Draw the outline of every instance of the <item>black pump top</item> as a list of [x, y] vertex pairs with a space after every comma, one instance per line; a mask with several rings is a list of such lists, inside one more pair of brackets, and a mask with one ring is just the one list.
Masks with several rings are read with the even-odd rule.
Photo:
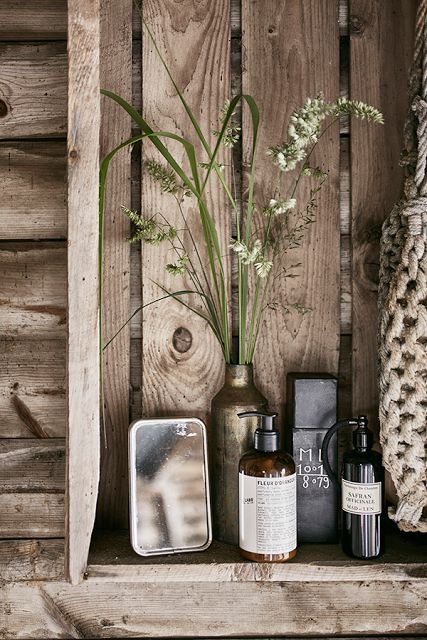
[[366, 415], [359, 415], [357, 420], [358, 424], [357, 429], [354, 430], [352, 436], [353, 442], [353, 446], [357, 449], [371, 449], [373, 445], [373, 435], [372, 431], [368, 427], [368, 421]]
[[272, 452], [280, 449], [280, 434], [278, 430], [274, 428], [274, 420], [278, 415], [278, 413], [272, 412], [267, 412], [263, 413], [253, 411], [255, 412], [246, 412], [237, 414], [239, 418], [250, 417], [260, 417], [260, 427], [255, 431], [254, 438], [254, 446], [256, 450]]

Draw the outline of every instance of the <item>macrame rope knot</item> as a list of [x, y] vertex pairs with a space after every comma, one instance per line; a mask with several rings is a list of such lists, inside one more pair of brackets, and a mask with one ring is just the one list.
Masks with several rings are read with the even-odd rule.
[[417, 11], [415, 49], [408, 87], [409, 105], [403, 133], [405, 147], [402, 152], [400, 162], [405, 172], [404, 197], [397, 202], [383, 226], [380, 247], [380, 276], [378, 292], [379, 316], [378, 347], [378, 363], [380, 435], [384, 465], [390, 473], [398, 496], [398, 506], [389, 508], [389, 515], [403, 531], [427, 531], [427, 518], [422, 515], [427, 503], [427, 176], [427, 2], [421, 0]]
[[425, 176], [427, 153], [427, 102], [419, 96], [417, 96], [412, 106], [412, 108], [416, 115], [418, 120], [417, 134], [418, 142], [418, 156], [414, 181], [418, 188], [421, 188]]
[[427, 197], [419, 196], [408, 201], [404, 202], [402, 209], [402, 215], [407, 216], [408, 218], [409, 233], [413, 235], [423, 235], [427, 230]]

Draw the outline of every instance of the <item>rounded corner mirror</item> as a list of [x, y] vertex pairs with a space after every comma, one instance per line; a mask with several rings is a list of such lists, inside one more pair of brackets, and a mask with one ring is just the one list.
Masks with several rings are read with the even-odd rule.
[[130, 528], [132, 548], [141, 556], [200, 551], [206, 549], [212, 541], [212, 535], [208, 473], [206, 425], [198, 418], [153, 418], [137, 420], [130, 426], [129, 435], [130, 507]]

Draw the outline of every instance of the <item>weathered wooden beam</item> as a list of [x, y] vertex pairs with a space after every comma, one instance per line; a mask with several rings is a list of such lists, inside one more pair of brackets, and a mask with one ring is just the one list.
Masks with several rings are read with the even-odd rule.
[[81, 638], [82, 636], [69, 620], [64, 616], [50, 596], [38, 586], [22, 583], [2, 585], [2, 606], [4, 613], [2, 621], [2, 632], [11, 637], [16, 634], [18, 628], [22, 636], [41, 640], [45, 638]]
[[[301, 263], [297, 279], [279, 277], [275, 289], [265, 303], [276, 297], [278, 304], [276, 312], [267, 309], [255, 357], [255, 372], [259, 387], [269, 401], [269, 408], [284, 415], [286, 373], [290, 371], [324, 371], [337, 375], [339, 359], [340, 307], [340, 283], [339, 152], [339, 128], [337, 123], [321, 141], [310, 163], [321, 168], [328, 176], [316, 201], [316, 221], [305, 234], [298, 247], [284, 256], [283, 267]], [[261, 119], [257, 158], [257, 172], [254, 198], [260, 212], [274, 195], [278, 172], [265, 153], [268, 147], [276, 145], [287, 139], [287, 127], [292, 110], [323, 91], [327, 102], [336, 100], [339, 90], [339, 40], [338, 5], [330, 2], [295, 2], [278, 7], [274, 0], [251, 2], [244, 0], [242, 4], [242, 38], [244, 57], [243, 92], [252, 95], [259, 106]], [[296, 193], [297, 204], [293, 213], [304, 210], [310, 198], [310, 189], [319, 186], [317, 181], [303, 178]], [[296, 172], [283, 173], [279, 191], [282, 198], [290, 198], [295, 184]], [[250, 163], [252, 155], [251, 138], [247, 135], [243, 141], [243, 163]], [[243, 108], [243, 129], [250, 132], [252, 124], [249, 109]], [[283, 305], [291, 309], [294, 303], [312, 311], [304, 314], [294, 311], [286, 315]], [[259, 229], [265, 225], [265, 217], [259, 213], [255, 221]], [[288, 229], [292, 227], [297, 216], [291, 214]], [[246, 169], [246, 190], [249, 182], [249, 173]]]
[[[97, 511], [97, 526], [104, 528], [128, 528], [128, 479], [127, 443], [129, 420], [130, 328], [128, 324], [105, 350], [103, 360], [105, 411], [105, 434], [101, 432], [101, 470]], [[130, 208], [131, 146], [121, 149], [111, 162], [107, 182], [104, 219], [103, 270], [103, 336], [105, 345], [130, 318], [130, 245], [123, 240], [130, 236], [130, 222], [122, 212], [121, 205]], [[100, 86], [117, 94], [129, 103], [132, 99], [132, 1], [113, 3], [101, 0], [100, 43]], [[100, 156], [101, 160], [112, 150], [131, 136], [131, 118], [125, 111], [109, 98], [102, 96], [101, 104]]]
[[66, 238], [67, 230], [67, 206], [66, 145], [64, 141], [52, 141], [20, 142], [4, 142], [0, 144], [0, 170], [2, 177], [0, 184], [0, 239], [15, 240], [32, 240]]
[[12, 401], [14, 395], [18, 396], [45, 432], [51, 437], [64, 437], [66, 425], [66, 345], [65, 340], [16, 340], [2, 339], [0, 343], [0, 437], [16, 437], [27, 438], [33, 435], [20, 416], [19, 409]]
[[353, 327], [353, 414], [363, 413], [367, 415], [373, 428], [378, 432], [377, 337], [377, 294], [379, 259], [379, 242], [382, 224], [401, 195], [403, 184], [403, 169], [398, 165], [403, 143], [403, 126], [406, 114], [408, 69], [412, 63], [416, 1], [392, 0], [385, 8], [365, 0], [350, 0], [350, 80], [350, 98], [375, 106], [384, 114], [385, 124], [379, 125], [356, 119], [351, 121], [351, 207]]
[[162, 565], [89, 565], [85, 578], [89, 584], [101, 582], [105, 584], [118, 583], [165, 583], [248, 582], [295, 582], [300, 583], [323, 582], [336, 582], [385, 581], [404, 582], [408, 580], [425, 583], [427, 578], [427, 569], [419, 564], [379, 564], [372, 567], [364, 565], [352, 567], [347, 561], [340, 565], [314, 565], [310, 566], [299, 564], [281, 565], [272, 567], [266, 564], [250, 564], [234, 562], [229, 563]]
[[67, 351], [68, 373], [67, 473], [66, 552], [66, 573], [71, 583], [79, 583], [85, 569], [95, 515], [99, 476], [99, 276], [98, 269], [99, 229], [98, 220], [100, 99], [99, 68], [100, 21], [98, 0], [69, 0], [68, 7], [68, 140], [67, 144], [68, 164], [68, 336]]
[[[312, 638], [371, 636], [424, 635], [427, 625], [424, 603], [427, 592], [427, 572], [422, 540], [395, 531], [387, 536], [386, 555], [371, 562], [356, 561], [345, 556], [339, 545], [301, 545], [294, 561], [288, 563], [266, 564], [249, 562], [240, 556], [236, 547], [215, 542], [205, 552], [164, 557], [141, 558], [131, 550], [128, 534], [96, 532], [84, 583], [72, 588], [53, 574], [59, 569], [55, 562], [51, 574], [45, 562], [56, 547], [60, 553], [60, 541], [42, 541], [3, 542], [0, 546], [0, 560], [15, 544], [23, 556], [11, 562], [8, 575], [14, 570], [20, 584], [2, 591], [2, 602], [11, 613], [1, 630], [7, 635], [18, 621], [29, 637], [48, 637], [53, 620], [39, 604], [44, 600], [57, 626], [67, 620], [69, 637], [74, 637], [72, 629], [82, 637], [131, 637], [147, 634], [151, 637], [279, 637], [308, 636]], [[27, 599], [26, 606], [20, 615], [18, 607], [25, 592]]]
[[0, 538], [17, 539], [36, 537], [41, 538], [55, 538], [64, 537], [65, 531], [64, 521], [65, 517], [65, 503], [64, 494], [50, 493], [6, 493], [0, 494]]
[[1, 41], [52, 40], [67, 40], [67, 0], [39, 0], [35, 3], [31, 0], [20, 0], [19, 5], [12, 0], [3, 0], [1, 10], [2, 23], [1, 36]]
[[[169, 299], [148, 307], [143, 314], [143, 415], [192, 415], [207, 420], [211, 399], [223, 383], [224, 376], [223, 357], [219, 344], [205, 321], [176, 301]], [[145, 17], [170, 70], [212, 149], [216, 141], [210, 130], [220, 128], [221, 109], [230, 95], [230, 9], [228, 0], [209, 3], [202, 10], [196, 5], [187, 6], [185, 12], [176, 3], [168, 1], [160, 3], [147, 3], [144, 7]], [[154, 130], [173, 132], [194, 143], [198, 162], [206, 162], [208, 158], [148, 36], [143, 35], [143, 115]], [[157, 247], [144, 244], [142, 254], [143, 304], [152, 302], [164, 295], [157, 283], [170, 292], [195, 288], [189, 278], [176, 278], [166, 271], [166, 265], [176, 260], [167, 242]], [[178, 229], [183, 229], [183, 221], [174, 198], [170, 194], [162, 193], [158, 184], [154, 184], [145, 167], [145, 162], [153, 159], [165, 166], [165, 162], [147, 140], [143, 145], [142, 212], [149, 217], [159, 211]], [[210, 212], [217, 226], [228, 287], [230, 269], [228, 244], [231, 236], [231, 214], [226, 195], [214, 176], [204, 195]], [[199, 249], [203, 266], [208, 269], [208, 261], [197, 203], [193, 197], [184, 199], [183, 210]], [[183, 146], [168, 139], [164, 144], [189, 173], [189, 168]], [[184, 353], [173, 346], [175, 332], [184, 329], [188, 334], [188, 348]], [[188, 296], [184, 300], [200, 311], [204, 311], [203, 301], [197, 296]], [[185, 247], [194, 261], [199, 262], [188, 234], [184, 234]], [[229, 156], [221, 152], [218, 162], [230, 163]]]
[[0, 540], [0, 579], [14, 583], [45, 580], [52, 580], [61, 581], [64, 576], [64, 539], [32, 539], [28, 540]]
[[65, 137], [67, 129], [67, 59], [65, 42], [35, 43], [26, 44], [4, 43], [0, 45], [0, 63], [2, 70], [2, 83], [0, 93], [0, 105], [2, 109], [0, 128], [1, 139], [33, 137]]
[[66, 311], [67, 297], [66, 279], [67, 275], [67, 248], [65, 242], [0, 242], [0, 275], [2, 283], [0, 314], [1, 339], [65, 339], [66, 333], [67, 309]]
[[10, 438], [8, 439], [0, 439], [0, 474], [1, 480], [0, 493], [37, 492], [54, 493], [65, 493], [65, 440], [61, 438], [49, 439], [33, 439]]
[[425, 633], [427, 629], [427, 616], [424, 604], [427, 591], [426, 579], [415, 582], [367, 579], [363, 580], [291, 582], [216, 582], [196, 583], [192, 582], [170, 583], [130, 583], [86, 582], [75, 587], [65, 584], [46, 584], [43, 588], [66, 618], [85, 636], [103, 638], [136, 636], [142, 633], [150, 637], [274, 636], [301, 635], [317, 635], [320, 629], [324, 635], [349, 635]]

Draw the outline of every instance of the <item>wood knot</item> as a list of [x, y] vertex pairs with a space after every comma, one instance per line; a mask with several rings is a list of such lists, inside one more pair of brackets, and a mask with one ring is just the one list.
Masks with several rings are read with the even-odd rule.
[[8, 107], [6, 103], [2, 100], [0, 98], [0, 118], [7, 116], [8, 112]]
[[366, 29], [366, 23], [360, 18], [356, 16], [351, 16], [349, 23], [349, 30], [351, 36], [362, 37]]
[[180, 353], [186, 353], [191, 348], [192, 344], [192, 336], [191, 332], [187, 329], [183, 327], [178, 327], [180, 328], [176, 329], [173, 335], [173, 346], [176, 351]]

